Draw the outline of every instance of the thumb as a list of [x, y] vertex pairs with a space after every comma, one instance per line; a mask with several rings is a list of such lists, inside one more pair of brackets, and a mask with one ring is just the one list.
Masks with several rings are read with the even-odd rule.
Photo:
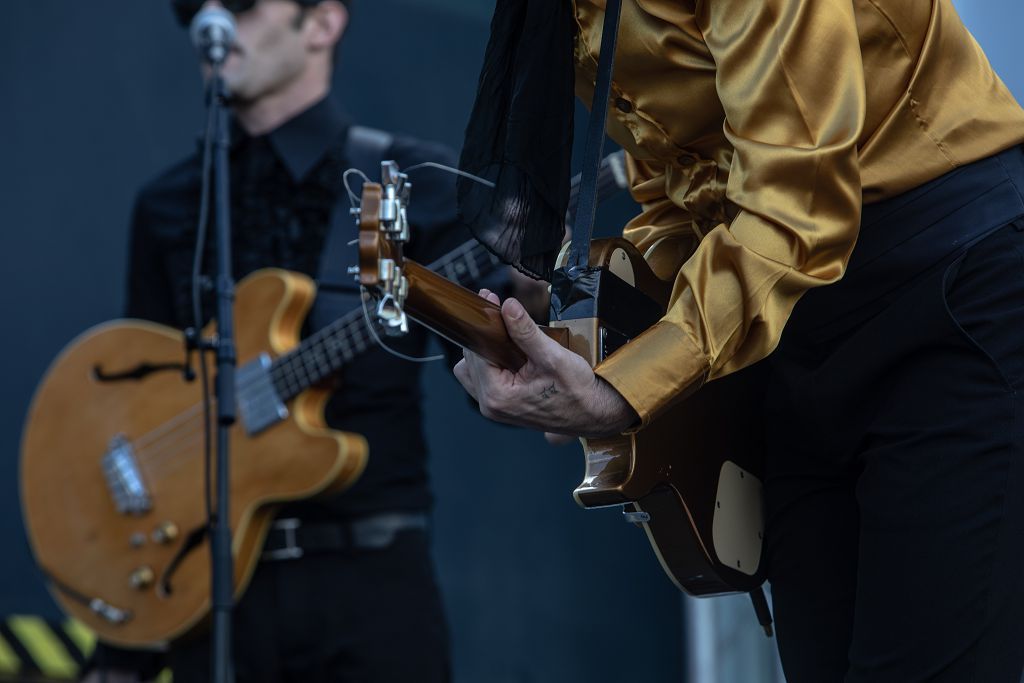
[[521, 303], [514, 298], [508, 298], [502, 304], [501, 311], [507, 329], [511, 338], [530, 359], [538, 362], [545, 354], [549, 344], [556, 343], [540, 331], [537, 325], [529, 316]]

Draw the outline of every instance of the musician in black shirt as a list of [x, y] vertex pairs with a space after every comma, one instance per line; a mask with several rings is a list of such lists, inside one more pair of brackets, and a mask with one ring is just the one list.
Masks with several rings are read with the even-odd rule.
[[[448, 633], [429, 552], [427, 520], [431, 504], [420, 403], [419, 365], [398, 359], [374, 347], [343, 370], [325, 412], [330, 427], [365, 435], [371, 451], [365, 472], [352, 488], [338, 496], [292, 504], [282, 509], [250, 586], [235, 609], [235, 670], [238, 681], [446, 681], [450, 675]], [[227, 4], [238, 19], [239, 45], [225, 65], [224, 76], [233, 98], [234, 125], [230, 156], [233, 268], [236, 279], [271, 265], [316, 277], [333, 213], [344, 205], [343, 172], [360, 157], [373, 157], [328, 93], [335, 47], [348, 20], [347, 4], [336, 0], [257, 0]], [[142, 188], [134, 210], [130, 251], [127, 315], [181, 328], [192, 326], [191, 269], [197, 230], [202, 161], [196, 152]], [[427, 264], [470, 238], [455, 228], [454, 183], [450, 174], [428, 168], [415, 172], [410, 218], [414, 235], [407, 254]], [[427, 160], [455, 166], [447, 148], [410, 139], [376, 135], [377, 158], [394, 159], [403, 169]], [[166, 659], [178, 682], [208, 679], [208, 636], [203, 634], [172, 645]], [[122, 651], [103, 647], [95, 658], [110, 680], [151, 676], [154, 664]], [[410, 334], [388, 343], [406, 355], [425, 356], [426, 332], [415, 326]], [[203, 3], [174, 0], [180, 19], [186, 24]], [[211, 238], [204, 263], [213, 263]], [[300, 460], [302, 453], [282, 453], [282, 457]], [[351, 306], [359, 306], [358, 292], [351, 293]]]

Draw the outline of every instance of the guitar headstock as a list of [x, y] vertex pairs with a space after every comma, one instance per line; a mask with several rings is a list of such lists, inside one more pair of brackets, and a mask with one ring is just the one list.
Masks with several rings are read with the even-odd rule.
[[403, 273], [403, 246], [410, 238], [407, 209], [412, 186], [406, 174], [401, 173], [395, 161], [386, 161], [381, 163], [381, 183], [367, 182], [363, 184], [360, 207], [352, 212], [358, 216], [359, 236], [359, 265], [353, 270], [358, 282], [374, 294], [377, 299], [376, 316], [386, 332], [392, 336], [408, 332], [408, 321], [403, 309], [408, 290], [408, 282]]

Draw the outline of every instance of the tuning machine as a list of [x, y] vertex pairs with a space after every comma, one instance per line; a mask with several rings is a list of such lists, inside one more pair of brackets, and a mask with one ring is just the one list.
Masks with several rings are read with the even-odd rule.
[[384, 160], [381, 164], [381, 182], [383, 190], [379, 215], [381, 230], [386, 233], [391, 241], [404, 244], [409, 241], [410, 235], [407, 213], [407, 209], [412, 187], [407, 174], [400, 172], [397, 162]]
[[409, 328], [407, 316], [404, 311], [404, 303], [408, 293], [408, 282], [393, 259], [381, 259], [380, 264], [379, 283], [380, 295], [376, 309], [376, 318], [387, 336], [400, 336], [408, 333]]
[[409, 284], [403, 273], [403, 247], [410, 237], [407, 209], [412, 187], [407, 175], [400, 171], [397, 163], [389, 160], [381, 162], [381, 183], [364, 183], [363, 198], [357, 211], [353, 211], [353, 216], [358, 212], [360, 264], [349, 269], [349, 273], [368, 289], [376, 302], [375, 317], [386, 335], [395, 336], [406, 334], [410, 327], [403, 307], [409, 290]]

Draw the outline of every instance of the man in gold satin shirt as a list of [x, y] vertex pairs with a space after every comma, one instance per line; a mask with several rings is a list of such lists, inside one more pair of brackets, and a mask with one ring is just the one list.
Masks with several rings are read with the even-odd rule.
[[[784, 666], [789, 681], [1018, 681], [1024, 664], [1024, 582], [1016, 568], [1024, 564], [1024, 332], [1024, 114], [947, 0], [623, 0], [607, 131], [629, 153], [634, 197], [643, 209], [622, 231], [642, 251], [667, 236], [692, 239], [693, 251], [673, 272], [674, 288], [666, 316], [595, 369], [542, 335], [513, 298], [501, 307], [508, 330], [530, 359], [518, 373], [504, 372], [469, 351], [455, 373], [488, 417], [553, 433], [593, 437], [641, 428], [699, 385], [763, 361], [771, 373], [767, 399], [766, 554]], [[593, 95], [604, 16], [604, 0], [574, 0], [576, 93], [587, 103]]]

